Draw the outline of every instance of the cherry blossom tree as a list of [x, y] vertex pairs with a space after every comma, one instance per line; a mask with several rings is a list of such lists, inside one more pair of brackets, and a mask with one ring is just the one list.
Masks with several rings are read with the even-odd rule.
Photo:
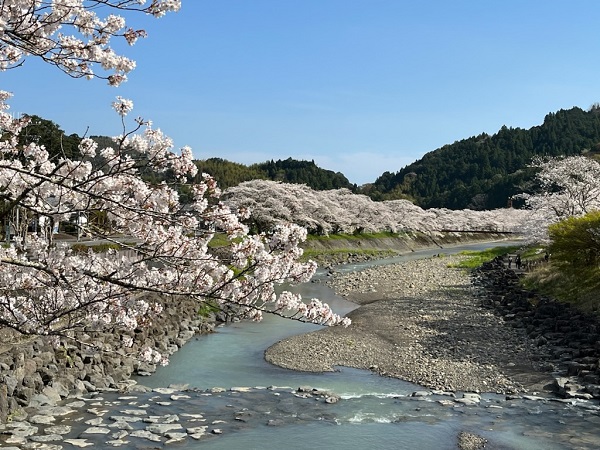
[[[309, 280], [316, 268], [315, 262], [299, 262], [303, 250], [298, 246], [306, 237], [306, 229], [282, 220], [263, 233], [251, 234], [242, 221], [248, 217], [248, 210], [228, 207], [220, 201], [221, 192], [212, 177], [203, 174], [203, 181], [187, 187], [192, 194], [191, 204], [181, 204], [176, 186], [197, 174], [190, 147], [175, 152], [172, 140], [145, 119], [127, 119], [133, 108], [132, 101], [118, 97], [112, 106], [120, 117], [122, 129], [111, 145], [100, 149], [95, 141], [84, 137], [79, 146], [80, 159], [51, 158], [47, 149], [35, 143], [19, 145], [19, 137], [29, 118], [13, 118], [8, 112], [9, 93], [0, 90], [0, 198], [3, 202], [2, 219], [17, 211], [41, 224], [36, 233], [16, 235], [12, 244], [0, 248], [0, 326], [25, 334], [48, 335], [72, 338], [90, 330], [119, 327], [132, 330], [146, 325], [161, 311], [162, 303], [149, 298], [174, 299], [185, 297], [241, 317], [259, 320], [264, 312], [326, 325], [349, 324], [349, 320], [334, 314], [328, 306], [315, 299], [306, 302], [290, 292], [276, 293], [276, 284], [299, 283]], [[114, 86], [123, 81], [135, 63], [113, 52], [110, 38], [121, 37], [131, 44], [144, 33], [126, 27], [124, 20], [112, 14], [102, 18], [97, 13], [114, 10], [137, 11], [158, 17], [180, 8], [179, 0], [153, 0], [146, 6], [144, 0], [52, 0], [15, 0], [1, 3], [0, 68], [5, 69], [19, 67], [27, 57], [38, 57], [74, 77], [105, 78]], [[103, 222], [96, 220], [75, 220], [79, 233], [99, 242], [110, 243], [126, 252], [75, 251], [68, 243], [52, 241], [53, 225], [73, 217], [104, 217]], [[145, 172], [168, 172], [176, 183], [149, 184], [141, 175]], [[209, 247], [216, 233], [225, 235], [228, 243], [216, 252]], [[162, 357], [149, 348], [143, 354], [154, 362]], [[69, 37], [61, 30], [70, 30], [77, 34]], [[108, 74], [94, 71], [98, 66]]]
[[534, 160], [531, 165], [540, 171], [535, 175], [539, 190], [533, 194], [521, 194], [520, 197], [524, 199], [527, 206], [531, 213], [523, 230], [531, 241], [547, 242], [548, 238], [548, 226], [568, 217], [579, 217], [589, 212], [600, 209], [600, 162], [584, 156], [572, 156], [564, 158], [539, 158]]

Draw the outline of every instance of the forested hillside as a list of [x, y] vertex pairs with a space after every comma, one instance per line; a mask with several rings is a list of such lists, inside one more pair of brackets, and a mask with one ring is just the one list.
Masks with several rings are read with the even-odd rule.
[[262, 179], [297, 184], [305, 184], [315, 190], [323, 190], [345, 188], [353, 190], [357, 189], [342, 173], [320, 168], [312, 161], [303, 161], [290, 158], [285, 160], [269, 161], [248, 166], [218, 158], [209, 158], [211, 159], [195, 161], [200, 173], [205, 172], [213, 176], [217, 181], [222, 189], [235, 186], [247, 180]]
[[547, 114], [542, 125], [533, 127], [529, 130], [504, 127], [493, 135], [483, 134], [456, 142], [426, 154], [423, 158], [395, 173], [385, 172], [365, 192], [375, 200], [407, 198], [424, 208], [443, 207], [454, 209], [489, 209], [506, 206], [510, 196], [526, 191], [534, 174], [526, 168], [534, 156], [562, 156], [579, 155], [597, 151], [600, 141], [600, 107], [596, 105], [586, 112], [578, 107]]
[[267, 179], [289, 183], [300, 184], [305, 184], [311, 188], [317, 190], [322, 190], [346, 188], [352, 190], [356, 190], [356, 185], [351, 184], [347, 178], [342, 173], [320, 168], [312, 161], [300, 161], [289, 158], [285, 160], [271, 161], [250, 166], [267, 174]]

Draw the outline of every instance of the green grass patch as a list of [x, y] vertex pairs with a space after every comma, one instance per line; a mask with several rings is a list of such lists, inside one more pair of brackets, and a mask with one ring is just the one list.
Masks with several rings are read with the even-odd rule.
[[[228, 237], [229, 236], [225, 233], [215, 233], [208, 245], [209, 248], [218, 248], [225, 247], [229, 246], [231, 242]], [[235, 242], [241, 242], [241, 238], [236, 238], [232, 241]]]
[[209, 302], [205, 302], [199, 307], [198, 311], [198, 315], [205, 318], [210, 316], [211, 314], [215, 313], [215, 314], [219, 312], [220, 308], [214, 303]]
[[313, 260], [320, 264], [325, 263], [339, 263], [347, 259], [352, 255], [360, 255], [365, 256], [365, 259], [378, 259], [397, 256], [397, 253], [392, 250], [362, 249], [349, 248], [345, 249], [305, 249], [301, 259], [302, 261]]
[[550, 263], [541, 265], [531, 272], [526, 274], [521, 280], [521, 284], [527, 289], [535, 291], [547, 296], [572, 305], [583, 311], [595, 314], [600, 316], [600, 269], [595, 268], [587, 270], [572, 271], [566, 270], [558, 265]]
[[216, 248], [223, 247], [229, 245], [229, 240], [226, 234], [224, 233], [215, 233], [215, 234], [211, 240], [208, 244], [209, 248]]
[[484, 263], [492, 260], [496, 257], [510, 253], [515, 253], [521, 251], [522, 248], [518, 246], [512, 246], [508, 247], [495, 247], [481, 251], [464, 251], [459, 254], [468, 257], [457, 264], [451, 265], [454, 267], [469, 269], [474, 269], [480, 266]]

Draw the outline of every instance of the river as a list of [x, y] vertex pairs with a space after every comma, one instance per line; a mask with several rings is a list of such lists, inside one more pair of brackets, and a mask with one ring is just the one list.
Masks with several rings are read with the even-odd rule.
[[[381, 377], [368, 371], [340, 367], [329, 373], [296, 372], [271, 365], [264, 360], [264, 351], [274, 343], [289, 336], [316, 330], [318, 326], [266, 315], [262, 323], [240, 322], [217, 328], [217, 332], [195, 338], [173, 355], [168, 366], [159, 368], [152, 376], [134, 378], [138, 384], [129, 392], [106, 391], [75, 399], [69, 398], [59, 407], [40, 407], [27, 423], [7, 423], [20, 431], [0, 437], [0, 447], [54, 450], [92, 446], [101, 449], [118, 448], [126, 450], [157, 449], [197, 450], [234, 449], [342, 449], [346, 450], [383, 449], [456, 450], [460, 433], [479, 435], [487, 440], [486, 450], [556, 450], [600, 448], [600, 408], [597, 401], [578, 400], [569, 402], [531, 397], [508, 398], [498, 394], [482, 394], [480, 403], [469, 405], [456, 402], [450, 393], [433, 393], [420, 386], [396, 379]], [[335, 294], [322, 280], [327, 274], [321, 270], [313, 281], [292, 288], [308, 298], [316, 297], [330, 304], [338, 312], [344, 314], [357, 307]], [[446, 254], [513, 243], [503, 242], [418, 251], [395, 258], [337, 267], [337, 271], [353, 271], [372, 266], [429, 257], [441, 252]]]
[[[311, 420], [277, 426], [268, 426], [263, 422], [255, 426], [243, 427], [240, 431], [198, 441], [188, 440], [176, 447], [183, 449], [251, 449], [278, 448], [295, 449], [318, 448], [346, 449], [455, 449], [458, 432], [466, 431], [488, 438], [488, 449], [522, 449], [535, 450], [600, 448], [600, 422], [595, 405], [567, 405], [555, 402], [518, 400], [506, 401], [504, 397], [493, 394], [484, 395], [480, 407], [443, 407], [435, 396], [416, 398], [410, 394], [423, 388], [400, 380], [380, 377], [367, 371], [343, 368], [336, 372], [319, 374], [295, 372], [270, 365], [263, 358], [264, 350], [277, 341], [288, 336], [311, 331], [318, 327], [266, 315], [262, 323], [242, 322], [221, 327], [214, 334], [198, 337], [172, 356], [169, 366], [160, 368], [153, 376], [136, 379], [139, 383], [154, 388], [176, 384], [199, 388], [244, 386], [257, 387], [290, 387], [309, 386], [334, 392], [343, 398], [337, 404], [327, 405], [328, 411], [316, 416], [310, 416], [311, 406], [302, 406], [299, 412], [292, 413], [299, 417], [304, 410]], [[294, 288], [307, 297], [317, 297], [333, 306], [336, 311], [346, 313], [357, 306], [337, 296], [324, 283], [307, 283]], [[391, 259], [341, 267], [336, 270], [359, 270], [364, 267], [426, 257], [442, 252], [448, 254], [468, 249], [477, 250], [491, 246], [479, 243], [444, 249], [423, 250]]]

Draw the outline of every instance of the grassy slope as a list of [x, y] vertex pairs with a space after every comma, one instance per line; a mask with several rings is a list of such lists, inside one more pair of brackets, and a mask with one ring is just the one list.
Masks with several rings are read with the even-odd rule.
[[[523, 287], [538, 292], [563, 302], [569, 303], [584, 312], [600, 315], [600, 269], [592, 270], [585, 272], [570, 272], [552, 263], [551, 258], [548, 264], [538, 264], [530, 271], [525, 273], [521, 280]], [[510, 253], [520, 252], [524, 261], [541, 261], [542, 248], [536, 247], [520, 248], [516, 247], [499, 247], [480, 252], [462, 252], [469, 257], [458, 265], [469, 270], [478, 267], [484, 262], [492, 260], [494, 257]]]

